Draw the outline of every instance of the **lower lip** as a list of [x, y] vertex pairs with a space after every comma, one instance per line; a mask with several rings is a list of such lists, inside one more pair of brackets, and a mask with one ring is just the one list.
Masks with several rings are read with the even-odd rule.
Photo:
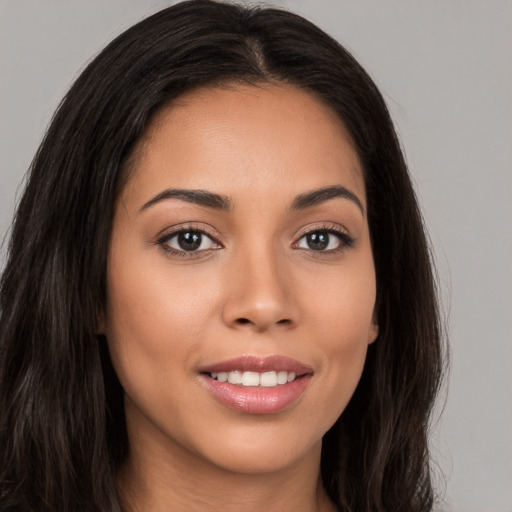
[[225, 382], [220, 382], [206, 375], [202, 375], [208, 389], [219, 401], [228, 407], [237, 411], [249, 414], [270, 414], [280, 412], [298, 400], [303, 394], [312, 376], [308, 374], [300, 377], [289, 383], [272, 387], [246, 387]]

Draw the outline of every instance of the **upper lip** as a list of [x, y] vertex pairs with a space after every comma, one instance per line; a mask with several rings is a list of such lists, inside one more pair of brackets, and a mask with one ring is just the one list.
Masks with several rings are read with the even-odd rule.
[[246, 355], [212, 364], [201, 368], [199, 372], [206, 373], [213, 373], [237, 371], [251, 371], [260, 373], [274, 371], [282, 371], [293, 372], [298, 376], [313, 373], [313, 369], [309, 366], [294, 359], [282, 355], [258, 356]]

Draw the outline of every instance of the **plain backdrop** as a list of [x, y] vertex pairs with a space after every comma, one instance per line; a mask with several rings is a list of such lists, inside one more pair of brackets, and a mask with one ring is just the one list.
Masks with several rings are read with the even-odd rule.
[[[442, 400], [438, 409], [445, 407], [432, 438], [433, 455], [439, 467], [439, 492], [445, 497], [441, 510], [460, 512], [512, 512], [512, 340], [510, 325], [512, 314], [512, 6], [511, 0], [275, 0], [267, 4], [283, 6], [309, 18], [345, 45], [371, 74], [383, 92], [400, 134], [434, 247], [440, 277], [444, 309], [448, 318], [452, 362], [446, 403]], [[117, 34], [140, 19], [173, 2], [159, 0], [0, 0], [0, 238], [7, 233], [20, 191], [20, 184], [56, 106], [83, 65]]]

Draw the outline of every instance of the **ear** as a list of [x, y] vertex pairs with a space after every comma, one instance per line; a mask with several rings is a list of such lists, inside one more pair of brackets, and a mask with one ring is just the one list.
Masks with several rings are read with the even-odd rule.
[[379, 327], [378, 325], [376, 312], [374, 311], [372, 318], [372, 322], [369, 330], [368, 337], [368, 344], [371, 344], [375, 341], [378, 336], [379, 332]]
[[368, 344], [372, 344], [376, 339], [378, 337], [379, 329], [378, 324], [372, 321], [369, 332], [368, 337]]

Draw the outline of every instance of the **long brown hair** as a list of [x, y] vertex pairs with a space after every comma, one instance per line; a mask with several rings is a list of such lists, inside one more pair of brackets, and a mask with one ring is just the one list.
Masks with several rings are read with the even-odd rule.
[[131, 151], [157, 110], [189, 89], [228, 82], [285, 82], [306, 90], [330, 106], [350, 132], [364, 167], [370, 231], [376, 269], [379, 338], [369, 349], [363, 376], [349, 406], [324, 437], [321, 467], [325, 489], [340, 511], [431, 511], [434, 500], [428, 445], [429, 418], [442, 373], [442, 344], [431, 258], [419, 209], [395, 131], [383, 98], [366, 72], [343, 47], [310, 22], [283, 10], [245, 7], [206, 0], [192, 0], [167, 8], [133, 26], [108, 45], [81, 74], [61, 104], [32, 163], [29, 178], [16, 215], [0, 292], [0, 507], [1, 511], [95, 512], [119, 511], [113, 476], [125, 458], [127, 446], [121, 388], [112, 369], [103, 340], [93, 332], [105, 305], [105, 270], [113, 207]]

